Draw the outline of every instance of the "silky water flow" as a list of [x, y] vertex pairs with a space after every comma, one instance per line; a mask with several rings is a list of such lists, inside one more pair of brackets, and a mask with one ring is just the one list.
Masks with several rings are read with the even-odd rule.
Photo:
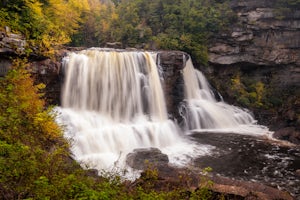
[[269, 132], [267, 127], [258, 125], [256, 121], [248, 110], [244, 109], [225, 103], [222, 99], [219, 101], [216, 100], [215, 93], [211, 89], [210, 85], [201, 71], [194, 69], [191, 59], [188, 59], [185, 67], [183, 70], [185, 89], [186, 103], [180, 108], [184, 121], [185, 127], [187, 130], [191, 130], [199, 132], [218, 132], [257, 135], [265, 135]]
[[187, 60], [186, 66], [183, 71], [186, 88], [186, 104], [181, 108], [183, 117], [185, 121], [185, 130], [180, 129], [176, 123], [168, 118], [163, 88], [163, 79], [159, 72], [159, 67], [156, 63], [157, 54], [148, 52], [125, 52], [112, 50], [90, 49], [75, 53], [70, 53], [64, 60], [65, 77], [62, 94], [62, 106], [58, 108], [58, 121], [65, 126], [65, 136], [71, 143], [71, 149], [75, 159], [79, 161], [83, 166], [100, 170], [110, 170], [116, 168], [126, 168], [125, 159], [127, 154], [137, 148], [145, 148], [156, 147], [169, 156], [170, 163], [179, 166], [186, 165], [192, 159], [201, 155], [209, 154], [213, 147], [208, 145], [200, 145], [195, 143], [186, 136], [189, 130], [224, 131], [234, 128], [249, 134], [262, 134], [268, 132], [266, 128], [256, 125], [252, 116], [246, 111], [222, 102], [216, 101], [209, 85], [200, 71], [195, 70], [190, 59]]

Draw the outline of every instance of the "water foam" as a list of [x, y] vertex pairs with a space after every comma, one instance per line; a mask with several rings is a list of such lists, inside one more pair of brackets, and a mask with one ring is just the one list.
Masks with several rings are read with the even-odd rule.
[[176, 123], [168, 118], [162, 83], [162, 77], [156, 62], [157, 54], [148, 52], [127, 52], [97, 49], [90, 49], [75, 53], [71, 53], [64, 60], [65, 77], [62, 94], [62, 107], [57, 108], [59, 123], [65, 125], [65, 137], [69, 139], [72, 145], [71, 149], [75, 159], [81, 162], [83, 166], [100, 170], [110, 170], [114, 168], [126, 168], [125, 160], [127, 154], [138, 148], [156, 147], [169, 156], [170, 163], [179, 166], [187, 165], [193, 158], [211, 153], [213, 146], [196, 144], [186, 136], [192, 131], [203, 132], [230, 132], [262, 135], [268, 132], [267, 127], [259, 126], [248, 111], [216, 100], [203, 74], [199, 71], [195, 70], [189, 58], [183, 71], [186, 91], [186, 105], [181, 108], [185, 123], [185, 131], [181, 130]]
[[194, 157], [209, 153], [212, 147], [208, 146], [198, 146], [184, 136], [178, 126], [172, 121], [168, 119], [162, 85], [155, 61], [156, 54], [145, 52], [124, 52], [93, 50], [88, 50], [78, 53], [71, 53], [65, 60], [65, 79], [62, 98], [62, 107], [57, 109], [60, 114], [58, 119], [61, 123], [66, 125], [65, 136], [71, 141], [74, 157], [86, 167], [100, 169], [110, 169], [116, 167], [124, 168], [126, 155], [134, 149], [139, 148], [157, 147], [164, 153], [168, 155], [171, 164], [180, 165], [185, 165]]
[[188, 59], [185, 67], [183, 71], [186, 97], [186, 104], [181, 108], [186, 130], [190, 130], [194, 132], [212, 132], [233, 133], [253, 135], [270, 135], [271, 133], [268, 128], [257, 124], [257, 122], [249, 111], [226, 103], [223, 101], [217, 101], [213, 92], [208, 82], [203, 74], [198, 70], [194, 69], [191, 59]]

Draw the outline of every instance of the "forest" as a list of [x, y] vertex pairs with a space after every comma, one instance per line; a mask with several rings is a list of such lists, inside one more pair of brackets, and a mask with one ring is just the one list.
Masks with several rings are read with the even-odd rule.
[[[118, 44], [122, 48], [131, 47], [147, 49], [171, 49], [181, 50], [187, 52], [198, 62], [202, 64], [207, 64], [207, 41], [212, 36], [226, 30], [229, 24], [236, 20], [236, 15], [229, 5], [230, 1], [226, 0], [190, 0], [186, 1], [182, 0], [154, 0], [150, 2], [145, 0], [116, 0], [112, 1], [90, 0], [17, 0], [13, 1], [5, 0], [1, 0], [0, 20], [2, 28], [7, 25], [15, 32], [24, 34], [29, 42], [30, 51], [35, 51], [45, 55], [50, 55], [54, 53], [53, 51], [63, 45], [92, 47], [103, 47], [108, 43]], [[275, 0], [274, 5], [277, 9], [278, 18], [282, 18], [287, 16], [300, 5], [299, 0]]]
[[28, 40], [30, 49], [45, 55], [52, 55], [53, 51], [63, 45], [93, 47], [103, 47], [108, 43], [118, 43], [121, 48], [132, 47], [147, 49], [175, 49], [185, 51], [189, 53], [203, 64], [207, 63], [206, 41], [212, 35], [222, 31], [235, 16], [229, 7], [227, 1], [191, 0], [187, 1], [179, 0], [174, 1], [166, 0], [155, 0], [150, 2], [145, 0], [117, 1], [81, 0], [24, 0], [10, 1], [2, 0], [2, 7], [0, 13], [0, 18], [3, 27], [8, 26], [15, 32], [24, 34]]

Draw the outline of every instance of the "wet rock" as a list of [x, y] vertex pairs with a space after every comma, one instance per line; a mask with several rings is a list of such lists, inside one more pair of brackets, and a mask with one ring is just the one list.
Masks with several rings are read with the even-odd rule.
[[184, 99], [184, 83], [183, 78], [182, 71], [185, 66], [185, 63], [188, 58], [188, 56], [186, 53], [178, 51], [163, 51], [158, 53], [158, 63], [161, 68], [164, 81], [164, 89], [166, 100], [167, 109], [169, 114], [176, 120], [180, 123], [182, 120], [181, 116], [179, 113], [179, 108], [181, 103]]
[[275, 138], [283, 140], [286, 140], [296, 144], [300, 144], [300, 131], [295, 128], [296, 127], [287, 127], [280, 129], [276, 131], [273, 135]]
[[300, 169], [299, 169], [295, 171], [296, 175], [300, 177]]
[[168, 157], [167, 155], [162, 153], [159, 149], [155, 148], [139, 148], [141, 149], [136, 149], [131, 153], [128, 154], [126, 158], [126, 163], [131, 167], [135, 169], [143, 170], [152, 165], [155, 166], [167, 165], [169, 161]]

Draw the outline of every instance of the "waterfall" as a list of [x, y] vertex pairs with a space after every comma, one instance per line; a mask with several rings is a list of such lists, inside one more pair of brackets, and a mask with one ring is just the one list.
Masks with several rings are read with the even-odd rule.
[[163, 88], [163, 72], [156, 63], [157, 53], [131, 51], [127, 52], [103, 49], [89, 49], [75, 53], [70, 53], [64, 60], [64, 68], [65, 74], [62, 92], [62, 106], [57, 109], [59, 113], [58, 120], [65, 128], [65, 137], [71, 142], [71, 150], [75, 158], [85, 167], [108, 170], [116, 167], [121, 168], [126, 167], [125, 160], [127, 154], [137, 148], [145, 148], [156, 147], [169, 156], [170, 164], [185, 165], [194, 158], [211, 152], [213, 146], [203, 145], [197, 145], [187, 136], [190, 130], [218, 132], [218, 131], [257, 134], [265, 133], [267, 128], [256, 125], [255, 121], [248, 111], [229, 105], [222, 101], [216, 101], [210, 86], [201, 72], [194, 69], [191, 59], [187, 60], [186, 66], [183, 70], [186, 97], [185, 106], [181, 107], [181, 112], [185, 122], [186, 131], [182, 131], [176, 123], [168, 118]]
[[223, 132], [258, 135], [265, 135], [268, 131], [267, 127], [263, 126], [257, 125], [255, 120], [248, 110], [244, 109], [225, 103], [223, 100], [217, 101], [209, 84], [202, 72], [195, 69], [190, 58], [189, 58], [183, 71], [185, 87], [186, 104], [181, 108], [186, 130], [194, 130], [198, 132]]
[[209, 152], [209, 146], [204, 146], [198, 147], [184, 137], [180, 129], [174, 121], [168, 119], [161, 78], [155, 61], [157, 56], [155, 53], [145, 52], [130, 52], [108, 51], [96, 49], [90, 49], [75, 53], [70, 53], [64, 60], [65, 77], [62, 94], [62, 107], [58, 109], [60, 113], [59, 118], [60, 123], [65, 124], [65, 137], [69, 139], [71, 143], [71, 149], [75, 159], [82, 163], [89, 168], [104, 169], [110, 169], [114, 167], [124, 167], [125, 156], [135, 148], [141, 148], [156, 147], [168, 155], [171, 163], [182, 165], [190, 160], [191, 155], [197, 155], [204, 154]]

